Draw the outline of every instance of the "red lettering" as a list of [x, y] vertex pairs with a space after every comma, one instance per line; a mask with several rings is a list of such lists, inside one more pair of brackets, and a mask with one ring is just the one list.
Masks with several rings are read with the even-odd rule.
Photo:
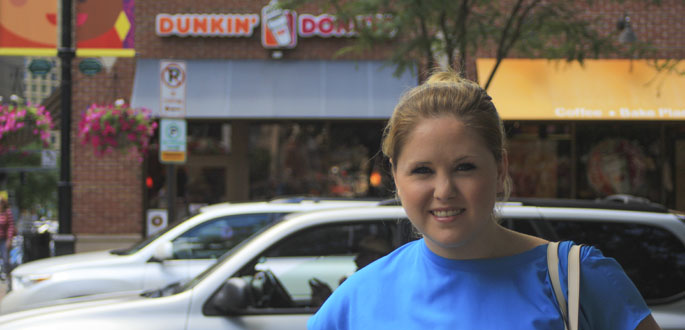
[[223, 21], [223, 17], [211, 17], [210, 22], [211, 27], [210, 28], [210, 33], [215, 34], [224, 33], [224, 30], [221, 24]]
[[158, 34], [170, 34], [173, 30], [173, 22], [171, 17], [167, 16], [163, 16], [159, 15], [157, 18], [157, 30]]
[[337, 21], [336, 31], [335, 32], [336, 36], [342, 36], [350, 34], [354, 31], [354, 27], [352, 22], [348, 22], [346, 23], [341, 21]]
[[206, 34], [208, 29], [208, 22], [206, 17], [200, 17], [196, 16], [194, 17], [193, 18], [193, 32], [195, 33], [199, 33], [201, 32]]
[[[189, 32], [190, 28], [190, 18], [186, 16], [186, 17], [177, 16], [176, 19], [177, 30], [179, 34], [186, 34]], [[185, 26], [182, 24], [185, 23]]]
[[305, 37], [310, 36], [315, 32], [316, 24], [315, 20], [313, 16], [308, 14], [302, 14], [299, 18], [299, 25], [300, 35]]
[[326, 35], [326, 36], [330, 35], [334, 28], [334, 23], [331, 17], [327, 16], [323, 16], [325, 17], [321, 17], [318, 23], [318, 29], [322, 35]]
[[250, 30], [249, 18], [237, 17], [239, 18], [234, 18], [235, 22], [235, 33], [238, 34], [244, 33], [245, 34], [249, 34]]

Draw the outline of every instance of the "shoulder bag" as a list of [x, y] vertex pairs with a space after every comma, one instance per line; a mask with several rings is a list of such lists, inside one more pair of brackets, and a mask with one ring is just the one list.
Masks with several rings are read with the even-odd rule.
[[559, 242], [552, 242], [548, 243], [547, 256], [548, 269], [555, 296], [557, 300], [564, 322], [566, 330], [578, 330], [579, 305], [580, 271], [580, 245], [573, 245], [569, 251], [568, 260], [568, 311], [565, 297], [562, 292], [559, 275], [559, 263], [558, 250]]

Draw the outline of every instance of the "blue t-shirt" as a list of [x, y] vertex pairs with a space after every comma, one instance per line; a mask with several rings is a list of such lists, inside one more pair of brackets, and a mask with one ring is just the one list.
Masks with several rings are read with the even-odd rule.
[[[443, 258], [431, 252], [422, 239], [404, 245], [349, 277], [329, 298], [308, 322], [309, 330], [360, 329], [391, 329], [395, 330], [414, 329], [565, 329], [547, 270], [546, 244], [516, 255], [494, 259], [455, 260]], [[634, 329], [650, 312], [639, 292], [614, 259], [605, 257], [596, 248], [585, 246], [581, 249], [580, 329]], [[567, 257], [572, 242], [562, 242], [559, 247], [561, 285], [566, 297]]]

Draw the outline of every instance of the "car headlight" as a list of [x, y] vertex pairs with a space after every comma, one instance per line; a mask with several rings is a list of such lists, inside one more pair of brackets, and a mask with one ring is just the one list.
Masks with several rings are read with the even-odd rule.
[[48, 280], [52, 277], [52, 274], [30, 274], [26, 275], [12, 275], [12, 290], [16, 290], [28, 287], [35, 284], [43, 281]]

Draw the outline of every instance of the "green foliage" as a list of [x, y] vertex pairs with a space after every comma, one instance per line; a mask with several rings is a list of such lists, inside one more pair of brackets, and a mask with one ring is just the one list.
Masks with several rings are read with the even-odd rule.
[[41, 149], [42, 144], [39, 142], [35, 142], [26, 146], [21, 150], [5, 153], [0, 156], [0, 163], [5, 171], [0, 174], [0, 184], [3, 184], [0, 190], [8, 190], [16, 199], [17, 206], [22, 210], [37, 211], [43, 212], [48, 210], [55, 214], [57, 209], [57, 188], [58, 176], [57, 169], [41, 169]]
[[7, 189], [14, 193], [18, 207], [22, 210], [30, 210], [34, 211], [45, 210], [51, 210], [54, 215], [57, 209], [57, 189], [58, 175], [57, 171], [37, 171], [33, 172], [12, 172], [7, 175]]
[[[447, 61], [456, 71], [465, 72], [467, 57], [481, 56], [483, 51], [490, 52], [497, 62], [487, 81], [481, 82], [486, 89], [502, 59], [509, 57], [525, 57], [559, 59], [582, 62], [587, 58], [596, 58], [603, 54], [629, 58], [650, 56], [650, 44], [637, 42], [626, 45], [618, 43], [618, 31], [602, 34], [597, 18], [589, 16], [583, 6], [592, 6], [595, 1], [539, 0], [513, 0], [509, 1], [475, 0], [353, 0], [346, 1], [330, 0], [291, 0], [282, 2], [283, 7], [295, 9], [307, 3], [315, 3], [325, 11], [336, 15], [340, 20], [349, 21], [360, 16], [368, 16], [380, 13], [389, 15], [391, 19], [375, 25], [356, 24], [358, 35], [354, 44], [339, 51], [338, 55], [365, 52], [391, 41], [392, 53], [388, 58], [395, 68], [395, 74], [400, 75], [406, 72], [416, 73], [420, 69], [425, 72], [438, 65], [439, 61]], [[657, 5], [661, 1], [645, 1]], [[392, 34], [378, 32], [393, 30]]]

